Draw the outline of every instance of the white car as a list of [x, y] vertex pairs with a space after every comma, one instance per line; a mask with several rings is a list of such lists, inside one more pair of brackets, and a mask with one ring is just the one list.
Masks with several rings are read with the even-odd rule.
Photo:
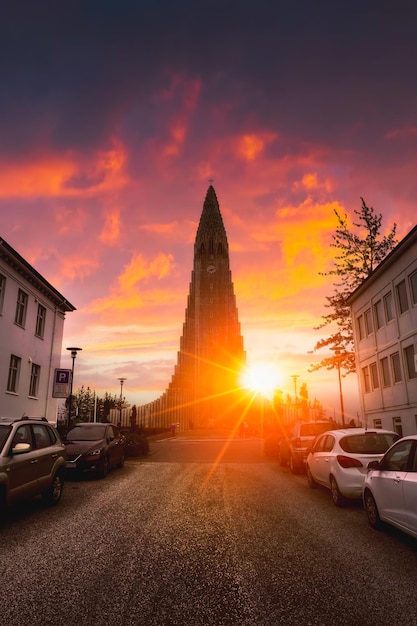
[[336, 506], [342, 506], [349, 499], [361, 499], [363, 486], [369, 462], [381, 459], [386, 450], [400, 437], [396, 432], [381, 429], [345, 428], [346, 429], [331, 430], [317, 437], [307, 457], [306, 470], [309, 487], [315, 488], [319, 484], [331, 490], [333, 501]]
[[363, 500], [369, 523], [375, 528], [380, 528], [384, 521], [417, 538], [417, 435], [412, 435], [403, 438], [396, 442], [386, 453], [379, 462], [372, 462], [368, 467], [368, 472], [364, 483]]

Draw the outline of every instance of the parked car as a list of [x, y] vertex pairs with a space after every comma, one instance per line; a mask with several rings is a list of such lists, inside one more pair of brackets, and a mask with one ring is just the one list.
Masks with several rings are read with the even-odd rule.
[[380, 460], [369, 463], [368, 472], [365, 478], [363, 492], [363, 501], [369, 523], [373, 528], [380, 528], [383, 522], [387, 522], [417, 539], [417, 434], [404, 437], [391, 446]]
[[309, 486], [313, 488], [319, 484], [331, 490], [333, 501], [336, 506], [342, 506], [347, 499], [360, 499], [369, 462], [381, 459], [383, 455], [392, 444], [399, 438], [398, 434], [392, 431], [380, 429], [372, 430], [361, 428], [349, 428], [329, 431], [316, 439], [307, 457], [306, 472]]
[[59, 434], [55, 427], [44, 418], [25, 418], [0, 418], [0, 510], [12, 504], [41, 495], [48, 504], [56, 504], [60, 501], [63, 489], [66, 458], [66, 451]]
[[64, 443], [67, 451], [67, 458], [66, 467], [70, 475], [79, 472], [93, 472], [105, 477], [110, 469], [117, 467], [123, 467], [125, 456], [125, 436], [121, 434], [118, 428], [110, 423], [79, 423], [69, 430], [66, 435]]
[[305, 464], [307, 457], [307, 452], [316, 438], [316, 436], [334, 428], [334, 422], [327, 420], [318, 420], [316, 421], [303, 421], [294, 423], [291, 427], [287, 437], [281, 439], [279, 446], [279, 462], [282, 466], [289, 464], [291, 472], [295, 474], [305, 469]]

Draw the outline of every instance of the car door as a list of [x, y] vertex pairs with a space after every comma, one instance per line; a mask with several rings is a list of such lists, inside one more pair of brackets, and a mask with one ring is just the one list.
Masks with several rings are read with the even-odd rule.
[[325, 443], [326, 435], [321, 435], [316, 440], [311, 451], [311, 453], [309, 465], [311, 473], [315, 481], [322, 483], [323, 468], [322, 467], [322, 454], [324, 443]]
[[[9, 450], [9, 463], [7, 468], [8, 480], [8, 501], [10, 503], [36, 495], [38, 482], [38, 455], [36, 449], [34, 448], [31, 429], [29, 423], [18, 427], [13, 437]], [[30, 449], [25, 452], [14, 453], [13, 450], [17, 445], [22, 443], [30, 445]]]
[[111, 467], [114, 467], [120, 463], [122, 450], [119, 444], [119, 439], [118, 432], [113, 425], [108, 425], [106, 432], [106, 436], [108, 443], [109, 458]]
[[406, 513], [406, 526], [415, 536], [417, 533], [417, 442], [414, 442], [413, 450], [410, 455], [410, 461], [409, 470], [403, 480], [403, 485], [404, 505]]
[[410, 453], [413, 447], [413, 440], [401, 440], [392, 447], [382, 460], [380, 470], [374, 471], [375, 475], [372, 475], [371, 480], [372, 490], [374, 491], [377, 504], [380, 514], [386, 521], [391, 521], [404, 527], [407, 523], [407, 517], [404, 498], [404, 480], [406, 476]]
[[38, 472], [39, 490], [43, 491], [48, 488], [59, 456], [62, 452], [61, 446], [59, 445], [53, 432], [46, 424], [33, 424], [31, 426], [38, 455]]
[[332, 457], [331, 452], [334, 446], [335, 440], [334, 435], [326, 434], [321, 437], [321, 444], [320, 449], [317, 453], [317, 472], [318, 480], [322, 485], [330, 486], [329, 478], [331, 469], [331, 459]]

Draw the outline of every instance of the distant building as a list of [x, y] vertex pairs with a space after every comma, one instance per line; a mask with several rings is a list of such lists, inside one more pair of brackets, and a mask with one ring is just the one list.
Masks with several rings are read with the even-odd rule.
[[66, 313], [74, 311], [75, 307], [71, 304], [22, 257], [2, 239], [0, 239], [0, 417], [19, 417], [24, 414], [31, 417], [45, 417], [52, 422], [57, 421], [57, 399], [52, 397], [53, 391], [55, 369], [60, 367], [64, 321]]
[[175, 423], [180, 430], [201, 426], [234, 426], [243, 411], [241, 390], [239, 386], [239, 376], [246, 363], [246, 359], [240, 327], [230, 267], [228, 241], [214, 187], [210, 185], [206, 195], [194, 245], [194, 261], [177, 364], [169, 386], [163, 395], [154, 402], [138, 407], [137, 424], [148, 427], [169, 427]]
[[375, 270], [349, 297], [348, 302], [351, 308], [356, 356], [359, 390], [364, 420], [370, 426], [396, 430], [401, 435], [417, 433], [417, 227], [416, 225]]

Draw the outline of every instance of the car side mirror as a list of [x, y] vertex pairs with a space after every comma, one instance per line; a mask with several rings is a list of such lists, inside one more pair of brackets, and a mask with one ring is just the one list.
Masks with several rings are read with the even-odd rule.
[[368, 463], [367, 468], [369, 470], [376, 470], [380, 469], [380, 462], [376, 460]]
[[12, 453], [13, 455], [18, 454], [20, 454], [28, 452], [32, 449], [30, 444], [28, 443], [17, 443], [12, 449]]

